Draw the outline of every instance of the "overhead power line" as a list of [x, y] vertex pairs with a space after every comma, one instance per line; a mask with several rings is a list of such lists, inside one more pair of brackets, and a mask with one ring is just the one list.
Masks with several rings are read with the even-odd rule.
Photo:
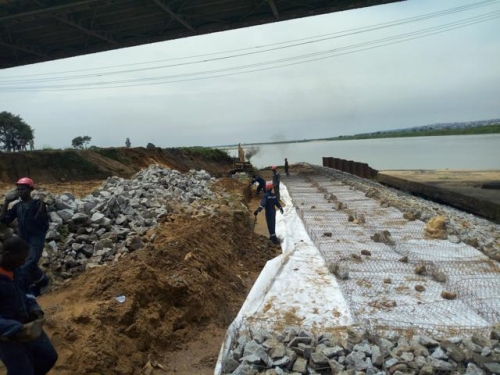
[[[84, 69], [51, 73], [43, 73], [28, 75], [7, 77], [0, 79], [0, 85], [5, 84], [31, 84], [40, 82], [61, 81], [73, 80], [89, 78], [100, 78], [111, 75], [116, 75], [177, 67], [231, 59], [258, 54], [323, 42], [330, 40], [379, 30], [386, 28], [404, 25], [406, 24], [428, 20], [434, 18], [471, 10], [497, 3], [500, 0], [484, 0], [478, 2], [412, 17], [369, 26], [310, 37], [260, 46], [256, 46], [242, 49], [211, 53], [171, 59], [119, 65], [104, 67]], [[163, 62], [186, 60], [194, 58], [205, 57], [244, 51], [249, 51], [251, 52], [239, 53], [230, 55], [199, 60], [156, 66], [106, 72], [100, 72], [66, 76], [59, 76], [51, 77], [51, 75], [63, 74], [133, 66]], [[43, 78], [29, 78], [41, 76], [50, 76]]]
[[494, 19], [500, 17], [500, 11], [496, 11], [440, 25], [402, 34], [336, 48], [328, 50], [268, 61], [225, 68], [173, 75], [158, 77], [151, 77], [113, 81], [84, 83], [77, 84], [22, 87], [5, 87], [5, 89], [23, 91], [27, 91], [46, 89], [53, 91], [115, 88], [132, 87], [188, 81], [215, 78], [272, 69], [315, 61], [324, 59], [386, 46], [441, 33], [463, 27]]

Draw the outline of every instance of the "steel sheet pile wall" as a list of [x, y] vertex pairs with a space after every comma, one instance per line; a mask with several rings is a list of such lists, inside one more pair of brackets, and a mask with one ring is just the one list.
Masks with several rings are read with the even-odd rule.
[[[446, 240], [426, 239], [424, 233], [425, 222], [417, 221], [407, 221], [399, 210], [392, 208], [383, 208], [377, 200], [366, 197], [364, 193], [342, 183], [337, 172], [327, 168], [317, 168], [318, 173], [287, 182], [289, 193], [310, 236], [326, 261], [329, 269], [336, 274], [341, 289], [351, 309], [354, 319], [378, 333], [387, 330], [405, 330], [417, 328], [438, 336], [452, 333], [488, 332], [491, 324], [500, 321], [500, 269], [497, 264], [474, 248], [464, 244], [454, 244]], [[381, 240], [376, 236], [387, 230], [391, 234]], [[365, 219], [357, 223], [353, 218]]]
[[337, 158], [329, 157], [323, 157], [323, 166], [335, 169], [355, 175], [363, 178], [372, 179], [376, 179], [378, 171], [370, 167], [367, 163], [363, 163], [350, 160], [346, 160]]

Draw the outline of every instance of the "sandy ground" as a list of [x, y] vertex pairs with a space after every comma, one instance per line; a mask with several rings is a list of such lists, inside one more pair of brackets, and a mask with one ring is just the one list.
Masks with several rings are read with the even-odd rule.
[[487, 171], [467, 170], [390, 170], [388, 171], [379, 171], [381, 173], [414, 181], [423, 182], [439, 182], [462, 183], [467, 183], [471, 182], [476, 183], [481, 183], [487, 181], [500, 181], [500, 171], [496, 170]]

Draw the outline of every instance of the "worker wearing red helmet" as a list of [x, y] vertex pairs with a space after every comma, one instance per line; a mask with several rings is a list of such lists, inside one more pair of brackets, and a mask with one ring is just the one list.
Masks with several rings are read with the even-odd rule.
[[270, 235], [269, 239], [275, 244], [279, 244], [279, 241], [275, 233], [276, 211], [276, 206], [280, 211], [283, 215], [283, 209], [279, 201], [276, 196], [273, 192], [273, 183], [269, 180], [266, 184], [266, 192], [261, 200], [260, 205], [255, 211], [253, 215], [257, 216], [259, 212], [265, 209], [265, 213], [266, 221], [268, 229]]
[[[27, 273], [32, 282], [31, 291], [35, 296], [41, 295], [41, 289], [48, 286], [49, 280], [47, 276], [38, 265], [40, 259], [44, 248], [46, 234], [49, 226], [49, 222], [45, 204], [42, 200], [32, 198], [31, 193], [34, 189], [34, 183], [32, 179], [27, 177], [23, 177], [16, 182], [16, 194], [6, 196], [4, 204], [0, 213], [0, 222], [8, 224], [17, 219], [18, 223], [19, 236], [27, 242], [29, 246], [29, 253], [25, 264]], [[9, 204], [17, 199], [21, 199], [13, 205], [12, 208], [8, 209]]]
[[278, 171], [277, 172], [277, 167], [273, 165], [272, 167], [271, 165], [271, 169], [273, 173], [273, 182], [272, 180], [274, 192], [277, 198], [278, 202], [280, 201], [280, 175]]

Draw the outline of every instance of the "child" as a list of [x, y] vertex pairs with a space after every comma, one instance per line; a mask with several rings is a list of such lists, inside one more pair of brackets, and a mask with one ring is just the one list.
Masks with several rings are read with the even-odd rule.
[[26, 294], [30, 283], [24, 264], [29, 252], [29, 248], [26, 242], [21, 238], [14, 236], [4, 241], [3, 246], [0, 252], [0, 359], [6, 367], [9, 375], [40, 375], [47, 374], [57, 360], [57, 354], [49, 339], [42, 328], [44, 322], [43, 313], [34, 296]]

